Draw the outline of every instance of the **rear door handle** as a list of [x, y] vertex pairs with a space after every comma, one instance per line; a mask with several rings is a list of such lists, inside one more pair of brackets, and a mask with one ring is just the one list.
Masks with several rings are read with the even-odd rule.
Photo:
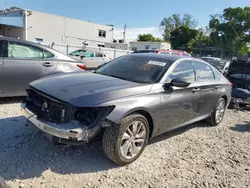
[[46, 62], [42, 64], [44, 67], [52, 67], [54, 65], [49, 62]]
[[200, 91], [200, 88], [194, 88], [193, 87], [192, 92], [196, 92]]

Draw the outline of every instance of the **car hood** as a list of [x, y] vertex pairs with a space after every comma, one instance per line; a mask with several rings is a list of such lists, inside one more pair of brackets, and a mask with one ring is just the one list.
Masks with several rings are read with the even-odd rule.
[[117, 99], [146, 93], [150, 91], [152, 84], [141, 84], [119, 79], [103, 75], [92, 73], [84, 72], [86, 73], [78, 73], [60, 74], [58, 75], [45, 77], [30, 83], [30, 86], [52, 97], [79, 107], [95, 106], [100, 104], [106, 102]]

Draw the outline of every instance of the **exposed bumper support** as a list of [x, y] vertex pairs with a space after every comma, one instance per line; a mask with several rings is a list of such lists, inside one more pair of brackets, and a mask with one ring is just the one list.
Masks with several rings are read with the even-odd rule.
[[37, 116], [26, 107], [25, 103], [23, 103], [22, 106], [23, 113], [24, 115], [27, 119], [28, 123], [32, 124], [40, 130], [52, 136], [56, 137], [60, 139], [72, 141], [87, 142], [91, 139], [100, 131], [101, 127], [102, 126], [97, 126], [90, 130], [86, 128], [81, 127], [76, 121], [70, 121], [72, 122], [57, 125], [43, 120], [37, 119]]

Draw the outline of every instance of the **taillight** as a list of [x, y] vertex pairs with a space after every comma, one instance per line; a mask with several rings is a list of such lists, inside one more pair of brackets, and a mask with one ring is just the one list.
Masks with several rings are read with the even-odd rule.
[[233, 86], [233, 83], [229, 82], [229, 85], [232, 86]]
[[77, 64], [78, 67], [84, 70], [87, 70], [87, 68], [85, 64]]

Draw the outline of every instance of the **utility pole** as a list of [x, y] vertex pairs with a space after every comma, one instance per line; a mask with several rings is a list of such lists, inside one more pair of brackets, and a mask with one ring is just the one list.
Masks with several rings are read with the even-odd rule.
[[127, 27], [125, 23], [124, 27], [123, 38], [123, 43], [125, 43], [126, 31], [126, 27]]

